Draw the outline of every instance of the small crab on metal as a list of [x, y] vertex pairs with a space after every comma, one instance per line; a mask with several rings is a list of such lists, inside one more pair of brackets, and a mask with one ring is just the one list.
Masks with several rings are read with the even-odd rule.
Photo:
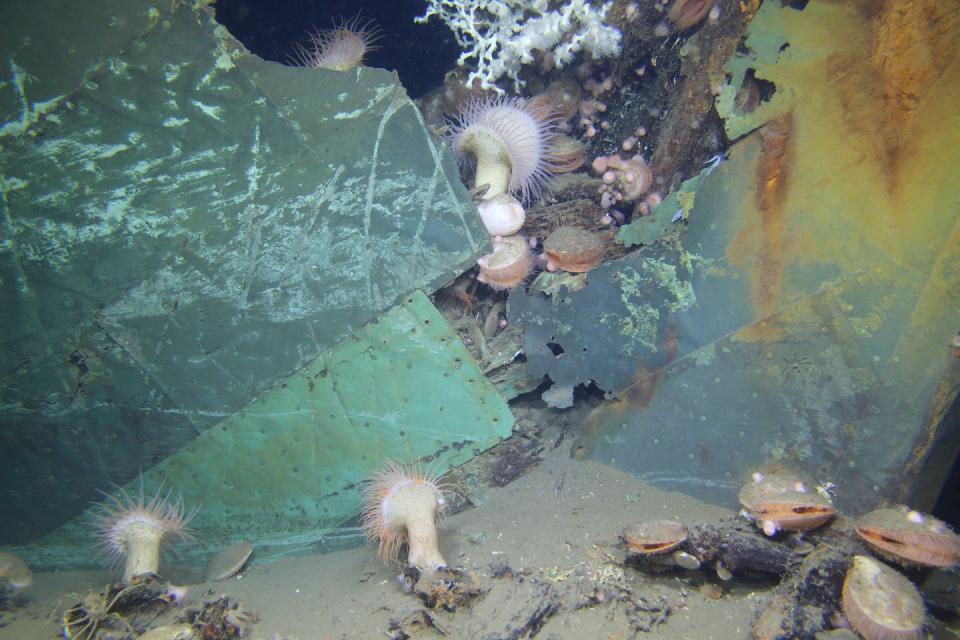
[[796, 376], [801, 377], [808, 373], [813, 368], [814, 364], [813, 360], [806, 356], [798, 356], [796, 352], [790, 358], [782, 356], [781, 359], [784, 363], [781, 369], [781, 377], [786, 378], [789, 376]]
[[816, 488], [817, 493], [827, 500], [831, 500], [835, 497], [838, 486], [831, 481], [825, 481], [818, 484]]

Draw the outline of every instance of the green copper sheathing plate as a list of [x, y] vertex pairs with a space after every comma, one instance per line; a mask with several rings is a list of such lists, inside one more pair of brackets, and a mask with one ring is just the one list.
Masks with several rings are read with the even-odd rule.
[[678, 262], [676, 252], [656, 247], [605, 264], [587, 273], [587, 286], [574, 292], [563, 284], [554, 295], [517, 290], [510, 293], [508, 314], [512, 322], [525, 325], [524, 351], [527, 358], [527, 369], [534, 379], [549, 375], [554, 384], [565, 387], [594, 382], [602, 389], [612, 391], [628, 386], [636, 374], [637, 367], [659, 367], [665, 364], [676, 342], [668, 349], [663, 349], [670, 327], [671, 318], [694, 305], [696, 301], [690, 279], [690, 265]]
[[[0, 235], [0, 443], [0, 512], [18, 515], [0, 530], [0, 543], [31, 540], [77, 512], [99, 487], [128, 480], [242, 408], [416, 288], [432, 290], [473, 263], [488, 241], [450, 156], [432, 137], [393, 73], [364, 68], [345, 73], [278, 66], [249, 55], [212, 18], [204, 3], [92, 2], [74, 10], [58, 1], [0, 2]], [[151, 433], [151, 445], [133, 446], [130, 432]]]
[[[633, 381], [593, 413], [577, 444], [576, 453], [616, 465], [648, 481], [736, 505], [736, 489], [751, 470], [775, 462], [838, 485], [838, 504], [855, 513], [884, 501], [910, 500], [930, 451], [949, 444], [943, 417], [960, 390], [960, 363], [949, 346], [960, 325], [960, 121], [960, 15], [938, 3], [890, 2], [873, 12], [856, 3], [809, 3], [801, 10], [765, 2], [750, 25], [747, 49], [729, 64], [734, 90], [745, 68], [775, 86], [772, 97], [751, 114], [727, 114], [721, 95], [720, 112], [740, 123], [729, 131], [742, 137], [730, 150], [729, 159], [700, 180], [681, 240], [657, 243], [639, 252], [666, 264], [683, 266], [696, 303], [683, 310], [660, 309], [656, 350], [633, 361]], [[571, 369], [562, 360], [610, 356], [636, 346], [608, 347], [610, 328], [580, 320], [566, 323], [577, 332], [558, 341], [564, 353], [542, 360], [548, 376], [562, 378]], [[559, 321], [594, 314], [601, 294], [588, 294], [588, 289], [563, 295]], [[534, 325], [530, 335], [541, 341], [555, 335]], [[617, 308], [617, 291], [611, 288], [604, 304]], [[544, 316], [540, 311], [526, 320], [530, 328]]]
[[[513, 423], [512, 413], [426, 295], [415, 291], [395, 307], [236, 414], [226, 418], [144, 474], [146, 490], [153, 491], [161, 482], [182, 495], [187, 505], [203, 505], [193, 524], [201, 544], [183, 551], [189, 559], [244, 537], [254, 541], [260, 559], [323, 545], [326, 540], [340, 535], [336, 527], [359, 512], [362, 481], [387, 458], [404, 462], [427, 460], [431, 469], [441, 472], [465, 461], [510, 434]], [[77, 550], [90, 544], [90, 533], [79, 520], [64, 526], [22, 552], [40, 566], [71, 564]], [[126, 486], [128, 491], [139, 490], [136, 481]]]

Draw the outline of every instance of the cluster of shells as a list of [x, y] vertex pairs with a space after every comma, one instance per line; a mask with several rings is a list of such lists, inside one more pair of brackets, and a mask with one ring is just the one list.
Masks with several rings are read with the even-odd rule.
[[[849, 625], [866, 640], [919, 640], [925, 637], [926, 612], [922, 596], [911, 581], [889, 564], [875, 557], [864, 554], [855, 555], [844, 579], [841, 606]], [[943, 521], [902, 506], [876, 509], [855, 521], [854, 530], [876, 555], [890, 563], [908, 567], [951, 568], [960, 564], [960, 538]], [[738, 495], [743, 514], [768, 536], [773, 537], [785, 532], [802, 533], [827, 525], [837, 514], [830, 493], [823, 487], [812, 488], [790, 474], [754, 474]], [[620, 534], [630, 558], [654, 571], [666, 568], [700, 569], [700, 560], [683, 549], [689, 548], [687, 531], [683, 523], [667, 520], [657, 520], [629, 526]], [[725, 580], [731, 577], [730, 572], [718, 564], [717, 575]]]
[[[867, 640], [890, 639], [911, 640], [924, 638], [925, 609], [922, 597], [912, 582], [891, 566], [867, 555], [856, 555], [846, 575], [842, 595], [842, 609], [852, 628]], [[877, 555], [891, 562], [906, 566], [948, 568], [960, 564], [960, 539], [943, 521], [902, 506], [877, 509], [861, 517], [854, 525], [855, 532]], [[800, 532], [811, 530], [826, 524], [837, 514], [829, 493], [823, 489], [811, 490], [801, 481], [787, 475], [754, 473], [751, 481], [742, 488], [739, 498], [744, 514], [759, 526], [766, 535], [773, 536], [781, 531]]]
[[[571, 273], [582, 273], [592, 270], [600, 264], [604, 256], [604, 245], [599, 236], [585, 229], [569, 226], [560, 226], [543, 241], [543, 258], [547, 271], [563, 271]], [[492, 236], [493, 252], [478, 259], [480, 274], [478, 279], [496, 289], [509, 289], [525, 283], [533, 268], [533, 260], [528, 242], [522, 235]]]

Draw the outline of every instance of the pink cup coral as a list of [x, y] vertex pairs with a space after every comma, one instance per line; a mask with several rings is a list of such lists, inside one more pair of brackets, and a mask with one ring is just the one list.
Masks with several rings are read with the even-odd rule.
[[363, 528], [369, 542], [379, 541], [378, 556], [385, 564], [397, 560], [404, 544], [408, 546], [407, 565], [426, 571], [433, 571], [447, 565], [438, 547], [437, 521], [444, 511], [446, 504], [443, 492], [435, 476], [422, 473], [417, 465], [406, 466], [388, 461], [385, 467], [372, 475], [365, 491], [364, 505], [361, 517]]
[[123, 581], [129, 582], [136, 577], [151, 574], [158, 575], [161, 546], [176, 537], [189, 542], [194, 540], [192, 533], [186, 526], [198, 512], [196, 508], [185, 514], [181, 499], [171, 502], [170, 492], [164, 493], [162, 485], [149, 500], [144, 494], [142, 480], [139, 495], [133, 497], [118, 486], [119, 496], [105, 494], [107, 501], [94, 507], [91, 511], [96, 536], [108, 555], [115, 561], [124, 560]]
[[374, 49], [374, 44], [380, 35], [379, 28], [371, 26], [370, 21], [361, 24], [359, 14], [349, 21], [342, 20], [331, 29], [318, 29], [309, 34], [310, 42], [308, 46], [298, 45], [294, 58], [299, 65], [309, 67], [345, 71], [361, 66], [365, 55]]
[[607, 193], [609, 198], [604, 198], [601, 202], [631, 202], [638, 199], [648, 192], [653, 183], [653, 175], [648, 165], [640, 155], [635, 155], [628, 157], [621, 154], [616, 154], [609, 156], [601, 156], [595, 159], [592, 164], [593, 171], [601, 176], [602, 182], [601, 193]]

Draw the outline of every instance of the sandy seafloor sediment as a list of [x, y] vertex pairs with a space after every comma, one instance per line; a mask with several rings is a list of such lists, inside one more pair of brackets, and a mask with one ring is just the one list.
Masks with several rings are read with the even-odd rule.
[[[768, 590], [727, 584], [720, 599], [709, 598], [700, 587], [707, 572], [675, 573], [652, 577], [607, 561], [624, 525], [642, 520], [676, 518], [689, 524], [732, 516], [729, 510], [700, 502], [682, 494], [661, 491], [602, 464], [572, 460], [555, 452], [528, 473], [507, 486], [470, 492], [474, 507], [446, 519], [439, 541], [448, 563], [479, 573], [488, 592], [470, 607], [453, 612], [431, 612], [444, 636], [426, 629], [412, 638], [484, 639], [509, 637], [546, 598], [556, 597], [561, 609], [547, 620], [535, 637], [547, 639], [662, 639], [733, 640], [749, 637], [752, 621]], [[424, 607], [414, 595], [405, 594], [395, 579], [398, 569], [381, 565], [371, 547], [321, 555], [294, 557], [251, 566], [241, 577], [218, 583], [193, 584], [187, 602], [201, 598], [208, 589], [233, 596], [260, 613], [259, 621], [244, 638], [303, 640], [391, 637], [390, 622]], [[26, 605], [6, 614], [0, 639], [27, 640], [59, 638], [59, 627], [48, 619], [62, 594], [103, 588], [110, 578], [105, 571], [38, 573]], [[657, 606], [667, 603], [672, 607], [666, 620], [647, 631], [635, 632], [624, 601], [608, 601], [589, 607], [575, 608], [594, 588], [614, 581], [629, 588], [631, 594]], [[163, 578], [183, 582], [202, 573], [202, 569], [170, 567]], [[492, 578], [490, 566], [504, 562], [513, 569], [513, 578]], [[641, 614], [632, 621], [643, 620], [656, 614]], [[707, 582], [720, 584], [712, 574]]]

